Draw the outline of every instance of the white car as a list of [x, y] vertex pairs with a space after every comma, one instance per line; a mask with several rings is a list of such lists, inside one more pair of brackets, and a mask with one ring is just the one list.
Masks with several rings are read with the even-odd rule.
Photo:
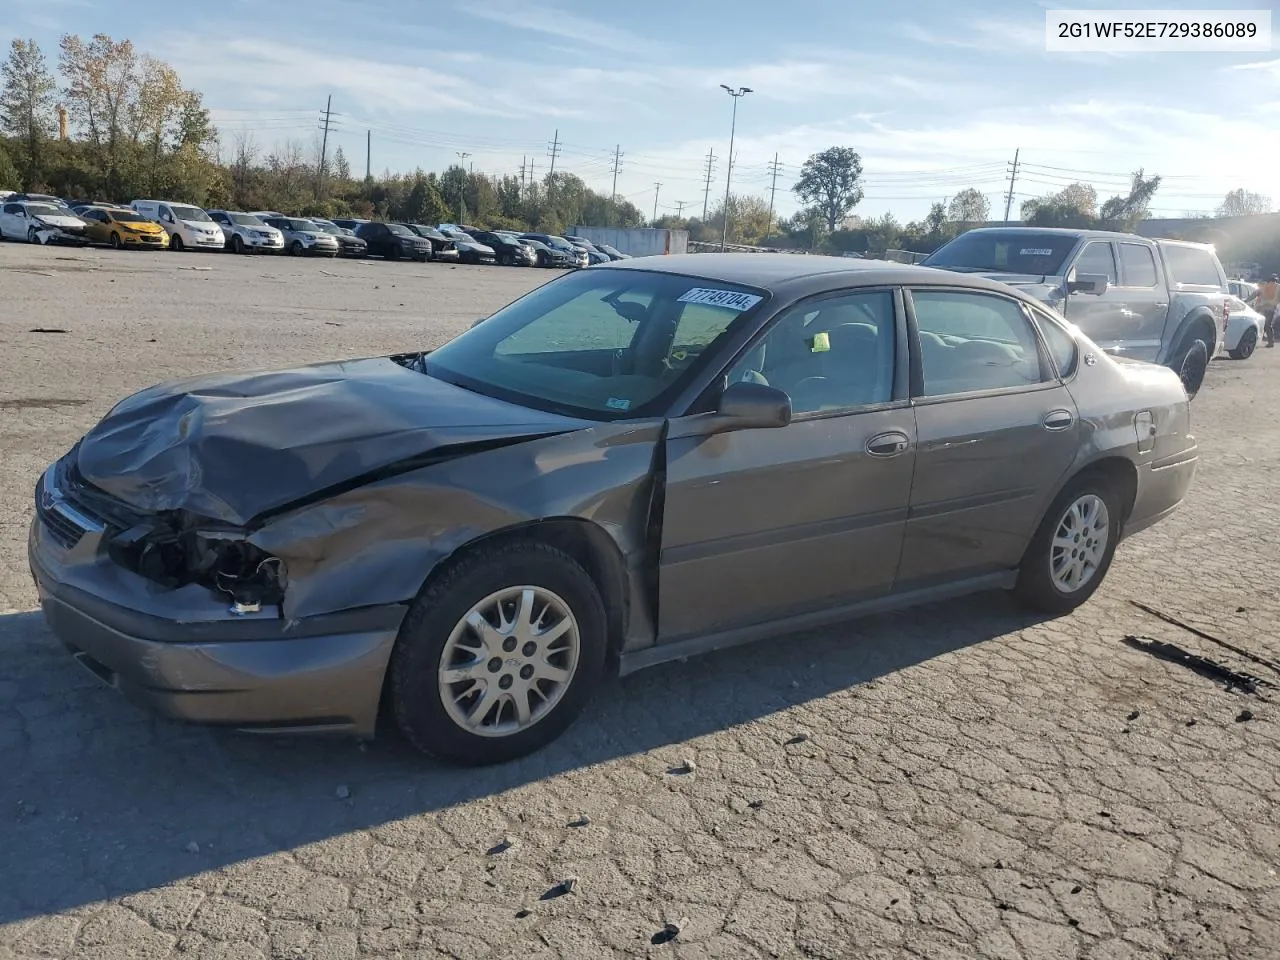
[[189, 247], [194, 249], [223, 250], [228, 240], [222, 229], [204, 210], [193, 205], [154, 200], [135, 200], [131, 205], [132, 209], [161, 224], [170, 235], [170, 250], [181, 251]]
[[40, 202], [28, 201], [13, 201], [0, 204], [0, 239], [23, 240], [34, 243], [63, 243], [83, 246], [89, 242], [85, 232], [86, 223], [66, 208]]
[[1263, 333], [1265, 319], [1262, 314], [1249, 306], [1237, 296], [1228, 296], [1227, 301], [1228, 315], [1224, 342], [1225, 348], [1232, 359], [1240, 360], [1247, 359], [1253, 354]]
[[212, 220], [220, 226], [227, 238], [227, 248], [237, 254], [256, 251], [278, 252], [284, 250], [285, 242], [282, 232], [266, 223], [256, 215], [242, 212], [219, 210], [208, 211]]

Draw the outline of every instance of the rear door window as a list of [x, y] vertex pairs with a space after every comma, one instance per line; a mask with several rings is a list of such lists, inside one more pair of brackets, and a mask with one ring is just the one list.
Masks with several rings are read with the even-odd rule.
[[1136, 287], [1151, 288], [1157, 286], [1158, 275], [1154, 258], [1151, 248], [1143, 244], [1122, 241], [1119, 245], [1124, 276], [1123, 284], [1127, 287]]

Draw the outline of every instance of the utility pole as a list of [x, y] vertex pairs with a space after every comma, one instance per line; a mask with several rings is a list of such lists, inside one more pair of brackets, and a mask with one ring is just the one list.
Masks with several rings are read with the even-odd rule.
[[1018, 167], [1020, 148], [1015, 149], [1015, 156], [1013, 161], [1009, 168], [1009, 189], [1006, 198], [1006, 205], [1004, 215], [1004, 222], [1008, 222], [1013, 199]]
[[772, 176], [769, 211], [769, 217], [766, 232], [766, 239], [772, 232], [776, 186], [777, 179], [780, 171], [780, 166], [777, 152], [773, 161], [770, 165], [770, 172]]
[[689, 204], [685, 201], [676, 201], [677, 211], [677, 219], [683, 219], [683, 208]]
[[327, 141], [333, 114], [331, 110], [332, 98], [331, 93], [327, 100], [327, 106], [320, 116], [323, 126], [322, 149], [317, 172], [317, 178], [316, 197], [317, 201], [322, 200], [327, 152]]
[[653, 220], [656, 224], [657, 218], [659, 193], [662, 185], [659, 181], [658, 183], [655, 183], [655, 188], [654, 207]]
[[558, 137], [558, 129], [556, 129], [553, 141], [549, 148], [550, 164], [549, 176], [554, 174], [556, 160], [560, 151], [560, 147]]
[[729, 219], [729, 205], [732, 171], [734, 163], [734, 140], [736, 132], [736, 112], [739, 99], [749, 93], [753, 92], [751, 88], [741, 87], [736, 90], [722, 83], [721, 87], [733, 98], [733, 112], [731, 126], [731, 135], [728, 158], [725, 198], [723, 212], [723, 221], [721, 251], [724, 252], [727, 246], [727, 239]]
[[[465, 206], [465, 191], [468, 183], [464, 180], [460, 190], [459, 205], [460, 214], [459, 219], [459, 227], [464, 223], [466, 219]], [[466, 152], [457, 152], [457, 155], [464, 164], [471, 154]]]
[[702, 219], [705, 223], [708, 211], [709, 192], [711, 187], [714, 156], [714, 150], [709, 150], [707, 161], [707, 170], [705, 178], [704, 205]]
[[367, 131], [366, 176], [366, 181], [371, 179], [371, 131]]
[[520, 166], [520, 196], [523, 200], [525, 193], [526, 157], [522, 155], [522, 162]]
[[616, 186], [618, 173], [622, 154], [620, 150], [620, 144], [615, 147], [615, 153], [612, 166], [613, 180], [611, 196], [611, 205], [616, 203]]

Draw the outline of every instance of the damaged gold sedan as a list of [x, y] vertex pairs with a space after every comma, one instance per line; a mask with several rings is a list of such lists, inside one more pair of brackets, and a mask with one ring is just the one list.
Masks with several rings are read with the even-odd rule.
[[990, 280], [901, 265], [817, 257], [705, 255], [624, 261], [567, 275], [537, 289], [437, 350], [269, 372], [223, 374], [157, 385], [119, 403], [38, 481], [29, 559], [48, 624], [81, 663], [136, 701], [181, 719], [262, 731], [346, 731], [372, 737], [383, 706], [420, 749], [458, 763], [499, 762], [537, 750], [569, 726], [603, 676], [839, 619], [991, 588], [1010, 588], [1034, 608], [1060, 614], [1085, 601], [1101, 583], [1119, 540], [1167, 516], [1182, 499], [1197, 465], [1184, 390], [1170, 370], [1110, 359], [1067, 323], [1023, 295]]

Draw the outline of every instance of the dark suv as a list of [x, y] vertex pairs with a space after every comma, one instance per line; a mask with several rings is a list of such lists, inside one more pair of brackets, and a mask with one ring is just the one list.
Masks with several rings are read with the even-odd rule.
[[368, 253], [390, 259], [414, 259], [424, 262], [431, 258], [432, 246], [430, 241], [417, 235], [402, 224], [378, 222], [361, 223], [355, 234], [367, 244]]

